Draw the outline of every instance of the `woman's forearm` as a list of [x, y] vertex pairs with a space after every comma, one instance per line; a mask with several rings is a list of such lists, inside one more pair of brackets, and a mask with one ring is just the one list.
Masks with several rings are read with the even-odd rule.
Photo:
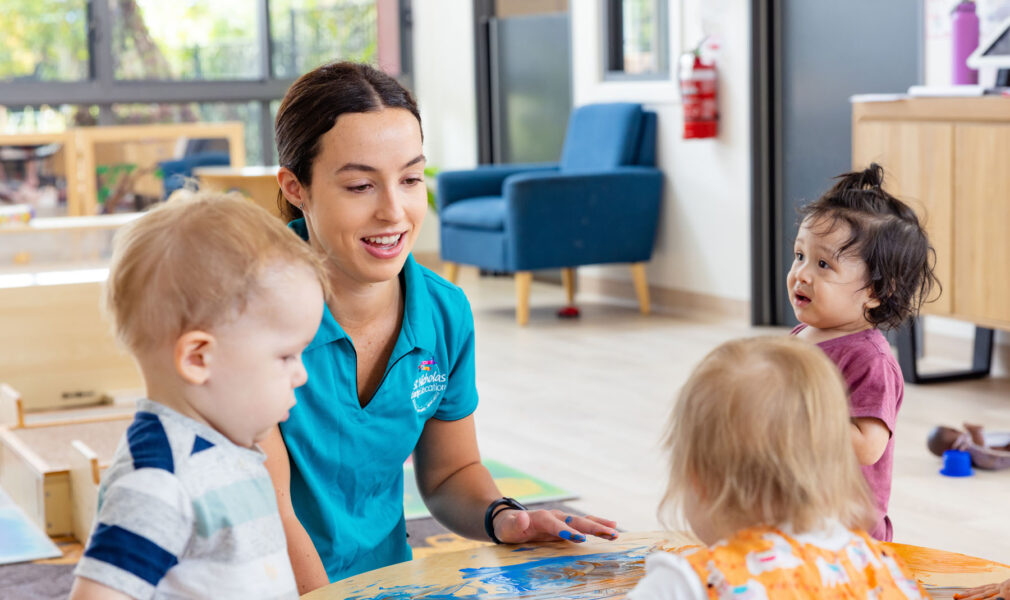
[[460, 469], [447, 478], [435, 489], [430, 492], [425, 500], [426, 504], [434, 517], [454, 533], [471, 539], [488, 540], [484, 527], [484, 515], [489, 503], [502, 496], [487, 469], [479, 462], [474, 462]]
[[296, 517], [291, 516], [283, 521], [289, 557], [295, 577], [299, 594], [305, 594], [328, 584], [329, 580], [324, 567], [310, 537]]
[[266, 455], [264, 465], [270, 477], [276, 495], [277, 505], [285, 536], [289, 558], [300, 595], [329, 584], [325, 569], [310, 537], [294, 511], [290, 494], [290, 473], [289, 456], [279, 428], [275, 427], [259, 445]]

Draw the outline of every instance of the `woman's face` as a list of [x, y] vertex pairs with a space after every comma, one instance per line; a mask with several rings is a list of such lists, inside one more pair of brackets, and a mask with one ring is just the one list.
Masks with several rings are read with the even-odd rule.
[[303, 207], [312, 244], [324, 251], [329, 258], [331, 272], [340, 279], [369, 284], [387, 281], [397, 277], [416, 239], [427, 209], [427, 194], [423, 171], [425, 166], [420, 125], [412, 113], [401, 108], [384, 108], [379, 111], [343, 114], [320, 140], [320, 151], [312, 166], [312, 179]]

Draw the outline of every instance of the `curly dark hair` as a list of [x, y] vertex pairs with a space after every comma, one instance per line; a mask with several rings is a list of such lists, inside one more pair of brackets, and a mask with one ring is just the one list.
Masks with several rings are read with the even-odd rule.
[[929, 297], [935, 288], [938, 297], [942, 287], [934, 273], [935, 252], [915, 212], [907, 205], [882, 189], [884, 169], [873, 162], [867, 169], [838, 175], [834, 186], [817, 200], [799, 208], [800, 222], [825, 222], [831, 231], [841, 223], [847, 224], [850, 231], [849, 239], [838, 249], [838, 255], [849, 253], [857, 254], [867, 265], [868, 279], [866, 285], [880, 305], [866, 310], [866, 320], [876, 328], [891, 329], [899, 327], [909, 318], [917, 315], [923, 302], [936, 300]]

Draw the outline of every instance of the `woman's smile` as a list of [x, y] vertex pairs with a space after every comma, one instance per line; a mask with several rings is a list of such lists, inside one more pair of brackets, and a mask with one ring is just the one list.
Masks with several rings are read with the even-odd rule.
[[390, 233], [372, 236], [368, 236], [360, 238], [361, 243], [367, 252], [375, 258], [384, 259], [396, 258], [403, 250], [407, 236], [405, 231], [395, 233]]

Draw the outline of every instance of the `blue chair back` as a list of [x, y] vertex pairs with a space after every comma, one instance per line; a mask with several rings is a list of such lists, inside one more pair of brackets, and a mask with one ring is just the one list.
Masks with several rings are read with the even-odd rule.
[[[559, 168], [563, 171], [603, 171], [622, 166], [641, 164], [642, 159], [654, 163], [655, 131], [655, 114], [651, 112], [651, 133], [640, 104], [634, 103], [587, 104], [574, 110], [570, 117]], [[651, 147], [643, 151], [643, 133], [652, 137]]]
[[655, 167], [656, 161], [656, 144], [657, 114], [652, 111], [643, 111], [642, 116], [642, 125], [640, 130], [639, 141], [637, 145], [637, 152], [632, 164], [639, 166]]
[[159, 162], [158, 165], [161, 170], [163, 178], [163, 189], [164, 199], [168, 198], [173, 192], [183, 187], [187, 178], [192, 177], [194, 168], [205, 166], [227, 166], [231, 164], [229, 152], [208, 151], [191, 155], [178, 159]]

